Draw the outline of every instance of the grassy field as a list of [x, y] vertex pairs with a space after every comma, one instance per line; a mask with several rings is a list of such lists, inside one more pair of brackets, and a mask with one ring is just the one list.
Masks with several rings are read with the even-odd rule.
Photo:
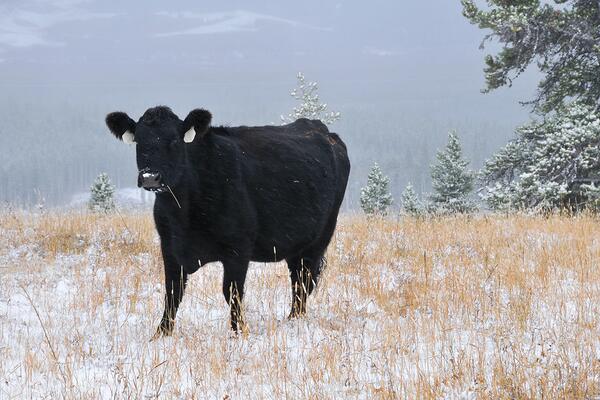
[[38, 214], [4, 210], [0, 216], [0, 399], [40, 398], [89, 399], [97, 398], [166, 399], [368, 399], [600, 399], [600, 220], [590, 216], [568, 217], [487, 216], [422, 220], [399, 218], [369, 220], [356, 216], [342, 216], [328, 252], [328, 265], [316, 294], [310, 298], [308, 317], [288, 322], [291, 293], [286, 264], [251, 264], [246, 287], [245, 311], [250, 333], [236, 338], [228, 332], [228, 310], [221, 294], [222, 269], [219, 264], [206, 266], [193, 275], [181, 307], [174, 336], [149, 343], [162, 313], [162, 268], [157, 237], [149, 214], [103, 215], [57, 213]]

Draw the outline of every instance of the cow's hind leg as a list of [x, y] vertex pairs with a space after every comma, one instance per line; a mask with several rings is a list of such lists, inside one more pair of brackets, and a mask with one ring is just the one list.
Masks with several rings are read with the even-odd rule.
[[306, 313], [306, 305], [308, 297], [317, 285], [322, 268], [323, 269], [325, 262], [324, 254], [325, 250], [315, 250], [305, 251], [299, 256], [286, 259], [290, 273], [292, 288], [292, 307], [288, 318], [293, 318], [301, 316]]
[[244, 331], [246, 327], [243, 316], [243, 311], [242, 304], [244, 292], [244, 287], [248, 266], [248, 260], [230, 260], [223, 262], [224, 271], [223, 286], [223, 294], [230, 307], [230, 317], [231, 329], [236, 332]]
[[319, 241], [314, 244], [309, 248], [302, 251], [299, 256], [286, 259], [290, 271], [290, 275], [292, 286], [292, 306], [289, 318], [294, 318], [306, 314], [306, 305], [308, 297], [312, 292], [318, 283], [320, 275], [326, 264], [326, 260], [324, 254], [336, 228], [339, 205], [338, 203], [334, 213], [332, 213]]

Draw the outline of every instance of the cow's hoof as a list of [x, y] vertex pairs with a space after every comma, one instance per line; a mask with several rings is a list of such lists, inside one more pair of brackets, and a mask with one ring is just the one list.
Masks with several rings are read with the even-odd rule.
[[149, 341], [151, 342], [155, 341], [163, 337], [167, 337], [172, 335], [173, 329], [173, 328], [166, 327], [162, 325], [159, 325], [156, 332]]
[[245, 322], [239, 322], [236, 324], [232, 324], [231, 328], [231, 332], [233, 337], [242, 337], [247, 338], [250, 332], [248, 326]]
[[160, 331], [156, 331], [154, 335], [152, 337], [149, 342], [153, 342], [159, 339], [163, 336], [161, 332]]
[[290, 320], [303, 317], [306, 313], [306, 310], [303, 310], [300, 308], [293, 307], [288, 316], [288, 320]]

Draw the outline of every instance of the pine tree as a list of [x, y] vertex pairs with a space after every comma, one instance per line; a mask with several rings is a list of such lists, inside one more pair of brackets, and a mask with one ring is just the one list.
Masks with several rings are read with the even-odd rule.
[[470, 197], [473, 190], [474, 176], [472, 172], [467, 169], [469, 162], [463, 158], [461, 146], [457, 135], [453, 131], [449, 135], [449, 141], [445, 149], [437, 153], [437, 164], [431, 166], [432, 185], [434, 192], [430, 197], [431, 205], [431, 211], [444, 214], [449, 213], [468, 213], [476, 210], [476, 206]]
[[321, 120], [324, 124], [329, 125], [340, 119], [341, 116], [339, 112], [327, 112], [328, 105], [320, 102], [318, 91], [318, 84], [315, 82], [306, 82], [304, 75], [300, 72], [297, 76], [297, 87], [290, 92], [290, 95], [300, 102], [299, 106], [293, 108], [292, 112], [285, 116], [281, 115], [282, 123], [290, 123], [295, 121], [300, 118], [316, 119]]
[[568, 202], [572, 205], [591, 202], [598, 198], [596, 186], [600, 180], [600, 113], [592, 107], [574, 102], [559, 113], [552, 114], [540, 121], [533, 121], [517, 129], [516, 133], [517, 137], [486, 162], [481, 172], [481, 178], [485, 186], [482, 196], [491, 209], [504, 211], [515, 210], [535, 210], [546, 211], [560, 208]]
[[551, 210], [567, 206], [577, 209], [591, 205], [596, 207], [600, 196], [598, 185], [600, 181], [600, 134], [599, 130], [600, 118], [600, 32], [600, 3], [596, 0], [558, 0], [550, 1], [528, 0], [511, 1], [501, 0], [488, 0], [485, 6], [477, 6], [475, 0], [462, 0], [464, 16], [482, 29], [491, 30], [484, 40], [495, 40], [501, 45], [497, 54], [485, 56], [486, 92], [508, 85], [531, 65], [537, 66], [541, 74], [537, 95], [529, 104], [543, 117], [542, 121], [533, 121], [517, 129], [516, 137], [487, 162], [481, 174], [485, 188], [483, 198], [493, 210]]
[[417, 195], [414, 190], [412, 184], [409, 182], [401, 196], [402, 205], [402, 209], [405, 214], [413, 216], [418, 216], [422, 215], [423, 210]]
[[97, 177], [91, 187], [91, 197], [88, 205], [89, 209], [95, 212], [110, 212], [114, 210], [115, 206], [113, 198], [115, 188], [112, 184], [109, 177], [106, 173], [100, 173]]
[[383, 173], [377, 163], [374, 163], [368, 176], [367, 185], [361, 189], [360, 200], [361, 207], [367, 215], [387, 215], [387, 211], [393, 200], [388, 188], [389, 182], [389, 178], [383, 175]]
[[485, 36], [483, 45], [486, 41], [495, 40], [500, 44], [497, 55], [487, 55], [485, 59], [485, 73], [488, 91], [504, 86], [510, 86], [514, 80], [531, 65], [537, 66], [542, 75], [537, 96], [530, 102], [535, 110], [544, 112], [560, 110], [568, 102], [575, 100], [582, 104], [597, 107], [600, 102], [600, 45], [600, 7], [597, 0], [557, 0], [551, 1], [529, 0], [510, 1], [504, 0], [487, 0], [485, 6], [477, 6], [475, 0], [462, 0], [463, 14], [471, 23], [491, 32]]

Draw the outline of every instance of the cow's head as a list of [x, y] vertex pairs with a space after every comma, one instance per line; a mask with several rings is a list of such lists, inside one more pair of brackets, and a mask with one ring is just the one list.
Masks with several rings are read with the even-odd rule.
[[182, 176], [185, 166], [185, 146], [195, 142], [201, 141], [208, 131], [211, 120], [211, 113], [202, 109], [195, 109], [182, 121], [167, 107], [161, 106], [148, 109], [136, 124], [125, 112], [114, 112], [107, 115], [106, 123], [111, 132], [119, 139], [126, 143], [136, 145], [137, 166], [139, 171], [138, 186], [148, 190], [160, 192], [167, 191], [169, 186], [175, 185]]

